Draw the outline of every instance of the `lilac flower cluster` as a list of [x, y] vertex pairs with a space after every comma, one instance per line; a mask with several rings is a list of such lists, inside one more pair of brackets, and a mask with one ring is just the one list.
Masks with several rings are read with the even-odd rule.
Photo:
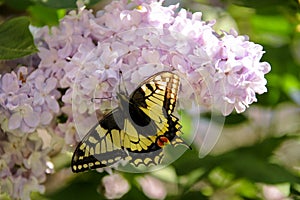
[[42, 140], [38, 133], [36, 132], [29, 134], [24, 132], [22, 137], [16, 136], [12, 133], [5, 133], [0, 130], [0, 176], [1, 180], [0, 185], [0, 194], [6, 193], [8, 195], [13, 199], [20, 199], [29, 200], [32, 191], [43, 193], [45, 189], [44, 185], [40, 184], [46, 180], [46, 173], [51, 173], [52, 169], [52, 165], [48, 156], [49, 148], [44, 148]]
[[[0, 176], [7, 178], [9, 191], [20, 190], [21, 193], [8, 192], [18, 198], [23, 194], [25, 186], [13, 185], [11, 176], [16, 179], [27, 178], [34, 186], [37, 191], [43, 192], [41, 184], [46, 177], [40, 178], [41, 170], [46, 171], [47, 152], [40, 146], [39, 139], [32, 140], [33, 136], [39, 138], [36, 133], [38, 129], [43, 129], [63, 139], [67, 145], [75, 144], [81, 139], [76, 133], [75, 127], [84, 130], [79, 134], [84, 134], [95, 122], [93, 114], [97, 110], [104, 111], [116, 105], [115, 93], [120, 83], [119, 71], [123, 71], [123, 77], [127, 90], [131, 91], [145, 78], [157, 72], [165, 70], [174, 71], [187, 81], [182, 83], [180, 98], [184, 99], [184, 108], [188, 109], [191, 101], [196, 99], [199, 105], [219, 110], [225, 115], [230, 114], [234, 109], [238, 112], [243, 112], [252, 103], [256, 101], [256, 95], [266, 92], [266, 82], [264, 75], [270, 71], [270, 64], [259, 61], [264, 53], [261, 46], [234, 32], [218, 34], [212, 29], [214, 23], [202, 21], [200, 13], [191, 13], [184, 9], [176, 13], [177, 6], [162, 7], [162, 1], [158, 2], [154, 0], [145, 1], [135, 0], [128, 4], [126, 0], [112, 2], [95, 15], [90, 11], [79, 5], [78, 12], [72, 11], [61, 20], [59, 26], [49, 29], [45, 27], [34, 33], [39, 52], [40, 63], [38, 67], [33, 69], [21, 67], [0, 77], [0, 106], [2, 137], [0, 148], [1, 155]], [[63, 114], [67, 116], [66, 122], [60, 123], [56, 119]], [[33, 170], [32, 162], [39, 163], [39, 170]], [[93, 97], [100, 98], [98, 102], [91, 101]], [[11, 147], [11, 141], [18, 141], [16, 145]], [[15, 171], [17, 165], [21, 172]], [[27, 170], [29, 175], [23, 176]]]
[[57, 90], [56, 86], [57, 80], [47, 74], [42, 69], [38, 69], [28, 74], [28, 68], [24, 67], [20, 67], [16, 74], [13, 70], [13, 72], [5, 74], [1, 77], [0, 84], [0, 98], [2, 109], [0, 110], [2, 117], [6, 116], [8, 120], [7, 127], [2, 125], [2, 129], [15, 132], [16, 134], [29, 133], [35, 131], [38, 126], [49, 125], [53, 118], [53, 116], [59, 112], [59, 106], [57, 100], [60, 96], [60, 94]]
[[21, 67], [15, 72], [7, 73], [1, 76], [0, 83], [0, 103], [1, 107], [0, 112], [1, 125], [0, 134], [0, 173], [1, 181], [0, 183], [1, 193], [5, 192], [14, 199], [30, 199], [30, 194], [32, 191], [45, 192], [45, 187], [40, 184], [46, 180], [46, 172], [52, 172], [48, 165], [51, 164], [48, 154], [50, 149], [46, 147], [41, 137], [38, 133], [38, 129], [44, 127], [51, 127], [52, 120], [58, 113], [60, 109], [57, 100], [61, 94], [57, 90], [56, 85], [57, 81], [40, 69], [33, 70], [26, 67]]
[[45, 36], [46, 48], [40, 47], [40, 53], [41, 61], [40, 68], [51, 68], [52, 72], [58, 79], [58, 85], [68, 89], [63, 99], [68, 106], [72, 104], [80, 114], [93, 113], [95, 108], [90, 100], [92, 95], [105, 99], [113, 97], [115, 89], [119, 83], [118, 70], [128, 73], [123, 76], [130, 91], [141, 81], [153, 73], [165, 70], [175, 70], [193, 86], [191, 90], [184, 84], [181, 96], [188, 100], [197, 98], [199, 104], [208, 107], [214, 107], [225, 115], [230, 114], [234, 109], [238, 112], [243, 112], [252, 103], [256, 101], [255, 93], [261, 94], [266, 92], [266, 82], [264, 75], [270, 71], [270, 65], [265, 62], [259, 62], [263, 54], [262, 46], [248, 41], [247, 37], [239, 36], [233, 31], [229, 33], [224, 32], [222, 37], [212, 29], [213, 23], [201, 21], [201, 13], [191, 13], [183, 9], [176, 13], [177, 6], [162, 7], [160, 2], [152, 1], [145, 3], [141, 1], [133, 1], [130, 5], [125, 1], [115, 1], [105, 7], [105, 11], [100, 11], [94, 16], [89, 10], [81, 9], [78, 13], [72, 12], [62, 20], [58, 28], [54, 27], [49, 34]]

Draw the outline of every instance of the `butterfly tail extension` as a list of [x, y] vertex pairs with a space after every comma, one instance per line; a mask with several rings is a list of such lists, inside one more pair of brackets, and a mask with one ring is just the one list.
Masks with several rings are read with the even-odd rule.
[[183, 132], [181, 130], [182, 126], [179, 122], [179, 119], [173, 115], [171, 114], [168, 121], [169, 121], [170, 127], [171, 132], [174, 132], [173, 138], [171, 140], [171, 144], [176, 147], [176, 146], [181, 144], [182, 145], [186, 146], [187, 148], [192, 149], [190, 145], [181, 138], [181, 137], [183, 134]]

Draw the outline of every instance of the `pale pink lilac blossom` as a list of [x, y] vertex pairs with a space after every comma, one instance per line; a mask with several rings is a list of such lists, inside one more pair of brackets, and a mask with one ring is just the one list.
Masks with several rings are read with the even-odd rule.
[[[52, 33], [45, 40], [49, 47], [48, 52], [44, 49], [40, 56], [44, 58], [44, 54], [51, 54], [52, 48], [57, 49], [57, 62], [62, 63], [67, 59], [69, 64], [60, 66], [66, 70], [60, 84], [65, 86], [70, 82], [68, 94], [73, 93], [76, 86], [76, 94], [78, 102], [66, 102], [78, 107], [78, 112], [82, 114], [86, 113], [91, 114], [91, 104], [89, 100], [96, 93], [95, 88], [99, 87], [97, 94], [101, 98], [109, 98], [113, 96], [119, 82], [118, 71], [129, 72], [124, 77], [130, 92], [140, 82], [151, 74], [164, 70], [171, 70], [178, 71], [182, 77], [187, 79], [194, 88], [181, 91], [184, 98], [188, 100], [197, 97], [200, 104], [209, 108], [215, 108], [225, 115], [230, 114], [234, 109], [238, 112], [244, 112], [247, 107], [257, 100], [255, 94], [261, 94], [266, 92], [266, 81], [263, 75], [271, 71], [268, 63], [260, 62], [263, 52], [261, 46], [248, 41], [247, 37], [237, 35], [234, 30], [229, 33], [223, 32], [223, 36], [218, 35], [212, 28], [214, 22], [206, 22], [201, 20], [201, 13], [191, 13], [183, 9], [176, 13], [177, 6], [162, 7], [160, 2], [152, 1], [145, 3], [134, 1], [129, 5], [124, 1], [110, 3], [104, 11], [100, 11], [94, 16], [90, 11], [82, 9], [77, 13], [72, 12], [69, 16], [65, 17], [58, 28], [53, 28]], [[44, 67], [42, 59], [40, 67]], [[187, 88], [185, 84], [182, 88]]]
[[105, 197], [108, 199], [118, 199], [120, 198], [129, 191], [130, 187], [128, 181], [119, 174], [112, 174], [103, 177], [102, 182], [103, 185], [105, 190]]
[[140, 185], [141, 186], [144, 193], [148, 198], [153, 199], [165, 199], [165, 198], [167, 195], [167, 191], [166, 187], [164, 183], [158, 179], [154, 177], [149, 175], [145, 175], [144, 177], [141, 177], [137, 180]]

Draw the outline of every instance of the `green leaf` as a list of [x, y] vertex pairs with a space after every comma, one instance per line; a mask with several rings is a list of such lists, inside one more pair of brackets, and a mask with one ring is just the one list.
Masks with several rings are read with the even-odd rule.
[[291, 184], [290, 189], [290, 193], [292, 194], [289, 196], [296, 200], [299, 200], [300, 198], [300, 185], [298, 184]]
[[14, 10], [23, 11], [21, 10], [26, 10], [27, 7], [31, 5], [32, 5], [32, 1], [30, 0], [21, 0], [23, 1], [17, 0], [6, 0], [4, 1], [6, 5]]
[[137, 185], [132, 184], [130, 190], [120, 199], [125, 200], [130, 200], [135, 199], [142, 200], [146, 200], [150, 199], [146, 196], [145, 195], [137, 186]]
[[57, 25], [59, 20], [59, 10], [52, 8], [47, 7], [40, 5], [33, 5], [35, 6], [31, 6], [28, 8], [28, 12], [29, 12], [31, 16], [32, 22], [35, 26], [41, 26], [48, 25], [50, 26]]
[[250, 147], [243, 147], [216, 157], [212, 159], [216, 166], [221, 167], [227, 171], [235, 174], [236, 178], [246, 178], [249, 180], [256, 182], [261, 182], [269, 184], [275, 184], [287, 182], [299, 182], [300, 178], [294, 175], [282, 166], [270, 162], [270, 158], [273, 154], [274, 150], [278, 148], [288, 137], [281, 137], [279, 138], [269, 138], [260, 143], [254, 145]]
[[258, 189], [257, 185], [250, 181], [246, 179], [239, 179], [241, 180], [237, 180], [231, 187], [235, 188], [236, 193], [243, 197], [246, 197], [248, 199], [257, 199]]
[[[191, 199], [204, 200], [208, 200], [209, 198], [203, 195], [201, 192], [197, 191], [190, 191], [185, 193], [181, 196], [180, 200], [181, 199]], [[170, 199], [177, 199], [173, 197], [173, 198]]]
[[252, 154], [243, 154], [239, 155], [236, 151], [237, 155], [227, 155], [232, 156], [231, 158], [227, 157], [228, 163], [223, 163], [222, 167], [226, 170], [235, 174], [237, 178], [246, 178], [252, 181], [257, 182], [261, 182], [269, 184], [275, 184], [287, 182], [295, 182], [300, 181], [297, 177], [293, 175], [283, 167], [276, 164], [269, 163], [265, 160], [260, 159]]
[[283, 18], [280, 14], [277, 15], [253, 15], [249, 20], [251, 24], [253, 32], [256, 33], [254, 37], [256, 41], [263, 44], [270, 43], [274, 45], [275, 46], [280, 46], [285, 44], [289, 44], [291, 41], [291, 36], [295, 28], [287, 18]]
[[[102, 178], [107, 175], [105, 172], [101, 173], [94, 171], [89, 171], [84, 173], [76, 174], [74, 179], [68, 183], [67, 187], [61, 188], [59, 190], [52, 193], [47, 193], [43, 195], [43, 199], [59, 200], [69, 199], [76, 200], [88, 199], [91, 200], [97, 199], [98, 200], [106, 199], [104, 195], [105, 189], [101, 183]], [[149, 198], [145, 196], [145, 195], [140, 188], [139, 185], [134, 183], [135, 175], [128, 173], [124, 173], [123, 175], [129, 182], [131, 189], [120, 199], [127, 200], [135, 199], [144, 200], [148, 200]], [[34, 200], [41, 199], [38, 195], [37, 198], [32, 199]]]
[[[270, 162], [270, 159], [273, 154], [274, 150], [278, 148], [288, 137], [283, 137], [279, 138], [269, 138], [260, 143], [254, 145], [249, 147], [245, 147], [239, 148], [229, 152], [216, 156], [206, 156], [205, 158], [201, 159], [198, 158], [193, 151], [187, 151], [179, 160], [174, 163], [178, 175], [184, 175], [189, 173], [199, 168], [203, 169], [207, 172], [203, 175], [207, 176], [211, 171], [217, 167], [219, 167], [235, 175], [235, 178], [245, 178], [251, 181], [256, 182], [261, 182], [271, 184], [276, 184], [286, 182], [292, 182], [290, 183], [300, 182], [300, 178], [296, 176], [283, 167], [279, 165]], [[203, 176], [198, 179], [201, 180], [204, 176]]]
[[104, 196], [101, 190], [98, 194], [97, 190], [101, 182], [101, 180], [105, 174], [106, 173], [99, 173], [95, 171], [88, 171], [90, 172], [83, 173], [76, 175], [76, 179], [69, 183], [68, 187], [62, 188], [60, 188], [60, 190], [50, 194], [45, 193], [44, 197], [48, 199], [57, 200], [74, 199], [72, 200], [89, 199], [99, 199], [97, 200], [105, 199]]
[[[248, 7], [259, 9], [274, 8], [276, 6], [282, 6], [282, 0], [265, 0], [261, 1], [247, 0], [233, 0], [232, 3], [236, 4], [236, 5]], [[289, 0], [284, 3], [287, 3], [292, 4], [292, 0]]]
[[4, 23], [0, 25], [0, 59], [3, 60], [19, 58], [33, 53], [37, 52], [37, 50], [34, 44], [33, 38], [30, 32], [28, 27], [29, 25], [29, 21], [27, 18], [23, 17], [18, 17], [20, 18], [15, 18], [5, 22]]

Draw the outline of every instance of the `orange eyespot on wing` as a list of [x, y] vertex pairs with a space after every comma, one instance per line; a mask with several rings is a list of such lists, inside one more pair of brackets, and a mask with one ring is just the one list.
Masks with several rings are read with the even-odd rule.
[[164, 145], [169, 143], [169, 139], [168, 138], [164, 136], [159, 136], [161, 137], [158, 137], [156, 142], [158, 146], [162, 148], [162, 147], [166, 146]]

